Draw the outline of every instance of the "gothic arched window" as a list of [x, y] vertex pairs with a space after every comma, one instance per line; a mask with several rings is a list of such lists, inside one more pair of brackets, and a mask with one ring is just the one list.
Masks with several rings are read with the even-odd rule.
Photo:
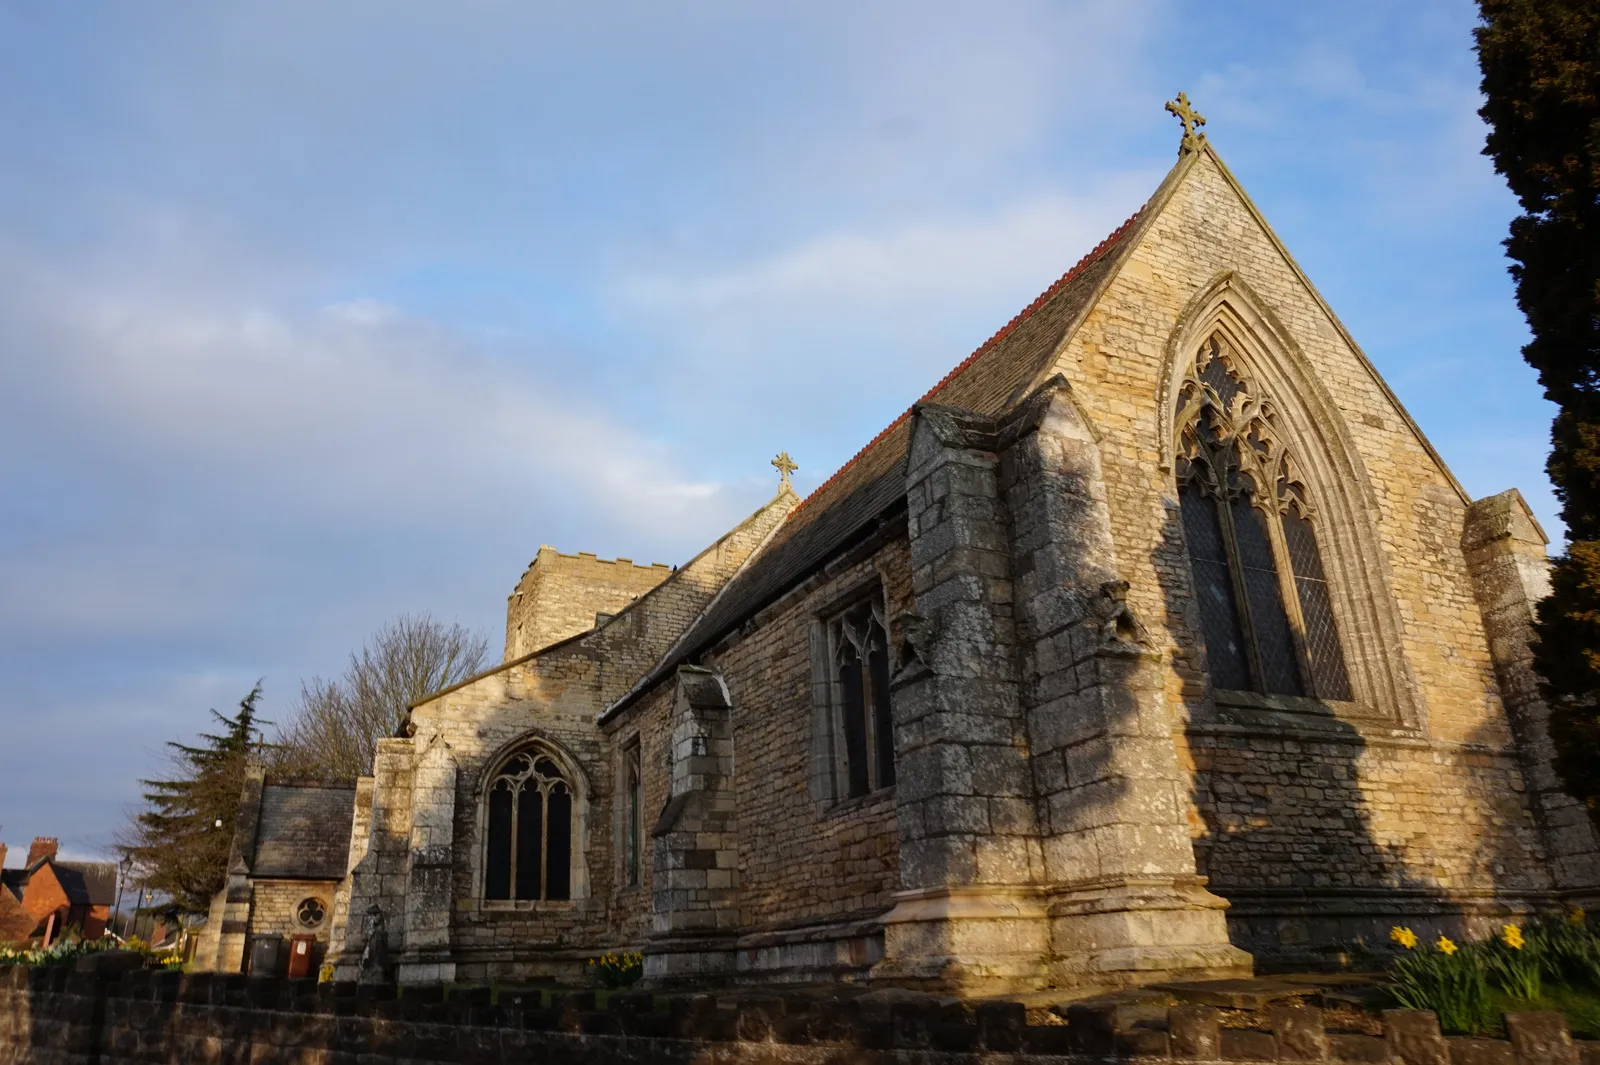
[[876, 595], [869, 600], [836, 615], [828, 626], [837, 733], [842, 739], [842, 797], [860, 796], [895, 783], [894, 740], [889, 688], [888, 644], [881, 597]]
[[1318, 519], [1293, 456], [1277, 431], [1274, 405], [1240, 373], [1238, 360], [1220, 337], [1214, 336], [1203, 345], [1179, 395], [1177, 470], [1181, 519], [1193, 576], [1211, 680], [1214, 688], [1340, 700], [1353, 698], [1317, 542]]
[[485, 897], [490, 900], [563, 900], [570, 899], [574, 808], [572, 786], [550, 755], [531, 747], [510, 757], [489, 784], [486, 840]]

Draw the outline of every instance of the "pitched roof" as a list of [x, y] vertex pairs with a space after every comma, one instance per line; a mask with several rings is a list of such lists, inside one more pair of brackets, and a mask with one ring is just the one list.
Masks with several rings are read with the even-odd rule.
[[[878, 520], [905, 500], [904, 470], [913, 404], [801, 503], [767, 545], [709, 606], [675, 649], [607, 712], [618, 711], [778, 597], [814, 573], [845, 544], [874, 527]], [[1147, 203], [927, 392], [918, 403], [932, 401], [994, 415], [1019, 402], [1049, 364], [1064, 339], [1086, 313], [1100, 289], [1136, 241], [1133, 235], [1183, 167], [1179, 164]]]
[[342, 880], [346, 873], [355, 799], [354, 787], [269, 783], [263, 786], [254, 855], [249, 867], [253, 878], [327, 880]]
[[117, 882], [117, 868], [114, 862], [79, 862], [52, 860], [57, 878], [69, 900], [73, 905], [110, 906], [114, 902]]

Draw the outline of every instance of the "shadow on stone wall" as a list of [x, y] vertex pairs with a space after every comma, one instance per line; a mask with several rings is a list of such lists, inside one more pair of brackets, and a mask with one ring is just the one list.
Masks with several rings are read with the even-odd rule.
[[[1372, 953], [1390, 953], [1389, 930], [1396, 925], [1410, 926], [1427, 943], [1443, 933], [1454, 938], [1487, 934], [1500, 919], [1528, 912], [1548, 881], [1508, 738], [1485, 726], [1465, 745], [1441, 749], [1414, 732], [1398, 730], [1390, 720], [1342, 718], [1335, 707], [1304, 699], [1243, 698], [1204, 701], [1192, 694], [1183, 710], [1191, 762], [1191, 815], [1197, 871], [1230, 906], [1228, 928], [1233, 942], [1255, 956], [1259, 971], [1372, 965]], [[1155, 552], [1170, 628], [1192, 642], [1174, 651], [1171, 665], [1196, 689], [1204, 677], [1202, 644], [1176, 506], [1169, 507], [1162, 545]]]

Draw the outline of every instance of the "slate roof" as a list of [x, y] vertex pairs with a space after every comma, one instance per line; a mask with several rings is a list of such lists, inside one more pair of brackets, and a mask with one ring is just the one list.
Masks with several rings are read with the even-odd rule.
[[[835, 552], [871, 528], [905, 499], [904, 471], [913, 405], [796, 507], [764, 548], [727, 585], [668, 656], [606, 712], [618, 712], [683, 664], [688, 662], [781, 595], [818, 571]], [[1067, 333], [1079, 322], [1100, 288], [1136, 241], [1131, 235], [1174, 180], [1177, 167], [1148, 202], [923, 396], [920, 403], [935, 402], [993, 416], [1018, 403], [1046, 368]]]
[[31, 877], [46, 863], [52, 866], [58, 882], [71, 905], [110, 906], [114, 902], [117, 879], [116, 863], [110, 862], [81, 862], [44, 858], [25, 868], [16, 868], [0, 871], [0, 886], [16, 899], [20, 900]]
[[267, 783], [263, 787], [254, 853], [250, 866], [250, 877], [272, 879], [342, 880], [345, 875], [354, 812], [355, 788], [341, 786]]
[[115, 902], [117, 879], [117, 868], [114, 862], [79, 862], [52, 860], [57, 879], [72, 905], [109, 906]]

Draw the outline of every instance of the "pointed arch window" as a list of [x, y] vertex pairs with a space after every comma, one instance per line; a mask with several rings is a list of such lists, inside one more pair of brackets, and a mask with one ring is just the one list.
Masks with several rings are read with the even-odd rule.
[[640, 739], [636, 738], [625, 748], [623, 757], [624, 793], [624, 886], [637, 887], [641, 883], [643, 838], [643, 789]]
[[490, 900], [565, 900], [571, 898], [571, 878], [574, 804], [572, 786], [554, 760], [540, 749], [531, 748], [512, 755], [490, 783], [488, 791], [485, 874], [485, 897]]
[[828, 642], [833, 686], [836, 734], [842, 739], [837, 777], [844, 786], [836, 792], [842, 797], [862, 796], [895, 783], [895, 751], [889, 687], [888, 639], [881, 594], [874, 594], [871, 598], [836, 615], [828, 624]]
[[1212, 684], [1219, 689], [1342, 700], [1353, 698], [1317, 541], [1318, 518], [1293, 455], [1277, 431], [1278, 414], [1271, 401], [1242, 374], [1239, 361], [1222, 337], [1213, 335], [1201, 348], [1179, 395], [1177, 467], [1181, 522], [1190, 562]]

